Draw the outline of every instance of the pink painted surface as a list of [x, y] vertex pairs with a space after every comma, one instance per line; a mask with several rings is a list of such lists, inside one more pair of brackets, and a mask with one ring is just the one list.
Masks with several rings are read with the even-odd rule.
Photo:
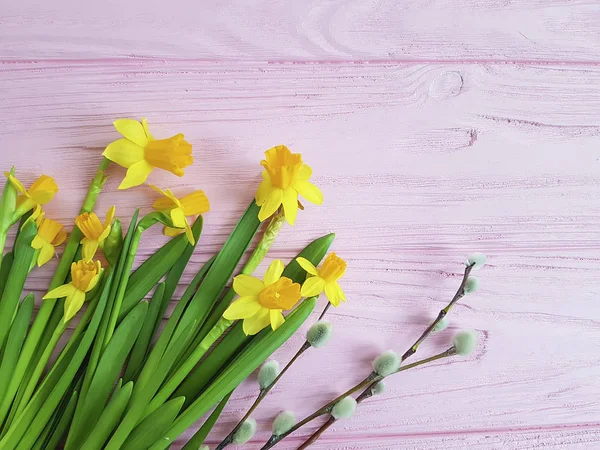
[[[473, 357], [409, 372], [388, 382], [388, 394], [365, 403], [354, 418], [331, 429], [313, 449], [520, 449], [529, 448], [590, 449], [600, 447], [600, 203], [600, 4], [596, 1], [469, 1], [315, 0], [297, 3], [290, 0], [103, 2], [82, 6], [79, 2], [28, 0], [0, 6], [0, 161], [4, 169], [14, 164], [27, 182], [43, 171], [58, 178], [61, 196], [48, 207], [49, 216], [67, 222], [73, 219], [103, 147], [117, 136], [110, 123], [116, 117], [146, 115], [158, 137], [182, 131], [195, 146], [196, 162], [183, 179], [157, 173], [150, 180], [183, 193], [196, 186], [205, 190], [213, 203], [194, 262], [183, 281], [221, 245], [258, 185], [261, 151], [281, 142], [304, 154], [327, 198], [323, 207], [307, 207], [294, 229], [285, 227], [270, 256], [288, 258], [310, 240], [329, 231], [338, 232], [334, 250], [348, 259], [349, 269], [344, 285], [350, 301], [330, 314], [337, 332], [330, 346], [305, 356], [256, 413], [260, 431], [247, 449], [258, 449], [269, 434], [270, 421], [281, 409], [294, 409], [301, 417], [364, 376], [374, 355], [388, 347], [403, 351], [455, 291], [465, 254], [478, 249], [489, 255], [489, 266], [480, 273], [484, 287], [451, 315], [452, 328], [424, 345], [422, 356], [444, 346], [456, 328], [475, 328], [482, 340]], [[114, 204], [126, 220], [136, 205], [148, 211], [154, 196], [149, 188], [116, 193], [123, 172], [115, 167], [98, 209]], [[243, 413], [256, 393], [254, 377], [237, 389], [210, 441], [217, 442]], [[34, 272], [29, 288], [41, 295], [46, 288], [53, 266]], [[144, 237], [141, 260], [165, 240], [157, 232]], [[303, 340], [299, 333], [276, 356], [285, 362]], [[307, 427], [279, 447], [293, 450], [311, 430]]]

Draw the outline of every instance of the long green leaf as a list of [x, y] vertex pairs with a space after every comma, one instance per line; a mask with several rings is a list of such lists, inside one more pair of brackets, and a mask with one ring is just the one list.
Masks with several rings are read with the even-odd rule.
[[67, 430], [74, 413], [78, 395], [78, 391], [74, 391], [71, 395], [64, 409], [58, 418], [58, 423], [52, 428], [47, 440], [41, 448], [41, 450], [57, 449], [60, 441]]
[[186, 444], [181, 450], [198, 450], [204, 442], [220, 416], [223, 410], [230, 398], [233, 392], [226, 395], [216, 407], [207, 419], [202, 426]]
[[0, 298], [2, 297], [8, 278], [11, 266], [13, 262], [14, 257], [12, 252], [8, 252], [3, 258], [0, 264]]
[[285, 322], [275, 331], [271, 331], [262, 338], [251, 343], [236, 359], [211, 385], [196, 401], [181, 414], [168, 432], [149, 449], [152, 450], [163, 450], [204, 414], [224, 397], [257, 368], [294, 333], [304, 322], [313, 310], [316, 303], [315, 297], [306, 300], [287, 317]]
[[[54, 366], [24, 411], [13, 423], [8, 431], [0, 441], [0, 450], [13, 450], [17, 445], [32, 446], [43, 429], [76, 375], [95, 338], [106, 306], [109, 288], [111, 284], [110, 279], [105, 286], [89, 326], [82, 338], [78, 346], [74, 347], [74, 353], [72, 357], [63, 359], [67, 364], [59, 364]], [[47, 388], [52, 388], [51, 392], [47, 393]], [[60, 373], [60, 377], [56, 376]]]
[[0, 401], [2, 401], [15, 369], [21, 349], [23, 345], [32, 315], [34, 303], [34, 294], [28, 294], [23, 301], [20, 306], [14, 321], [12, 325], [8, 336], [6, 350], [2, 358], [0, 369]]
[[31, 246], [32, 241], [38, 231], [34, 221], [30, 221], [25, 224], [23, 229], [15, 243], [14, 254], [14, 259], [10, 269], [8, 279], [0, 301], [0, 350], [2, 350], [6, 341], [11, 325], [17, 311], [19, 301], [29, 270], [30, 265], [34, 254], [34, 250]]
[[165, 290], [165, 282], [158, 285], [153, 295], [149, 305], [148, 313], [138, 337], [135, 343], [129, 359], [127, 363], [127, 367], [123, 378], [125, 382], [132, 381], [140, 369], [146, 357], [151, 341], [155, 322], [160, 312]]
[[129, 382], [119, 389], [116, 389], [110, 401], [104, 410], [95, 426], [91, 431], [88, 438], [81, 448], [87, 450], [101, 450], [112, 432], [121, 418], [123, 414], [131, 396], [133, 388], [133, 382]]
[[123, 365], [138, 336], [146, 315], [148, 307], [147, 302], [141, 302], [126, 316], [116, 330], [107, 347], [103, 353], [82, 405], [81, 416], [85, 419], [80, 429], [71, 430], [69, 434], [73, 433], [73, 438], [69, 437], [69, 448], [79, 449], [87, 437], [88, 432], [93, 428], [100, 417]]
[[165, 403], [159, 408], [147, 417], [135, 428], [126, 441], [121, 450], [134, 450], [147, 449], [171, 427], [179, 412], [180, 411], [185, 399], [180, 397], [169, 401]]

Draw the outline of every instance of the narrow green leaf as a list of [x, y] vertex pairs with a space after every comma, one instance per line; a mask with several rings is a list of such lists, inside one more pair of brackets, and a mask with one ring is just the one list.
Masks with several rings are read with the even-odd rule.
[[8, 252], [3, 258], [0, 264], [0, 298], [2, 297], [8, 278], [11, 266], [13, 262], [14, 257], [12, 252]]
[[37, 232], [37, 227], [33, 221], [29, 221], [25, 225], [16, 242], [14, 248], [14, 259], [10, 269], [8, 279], [0, 301], [0, 351], [4, 347], [11, 324], [16, 314], [19, 301], [34, 253], [31, 243]]
[[101, 450], [112, 432], [120, 420], [123, 414], [131, 396], [133, 388], [133, 382], [128, 382], [121, 389], [116, 389], [110, 401], [102, 413], [98, 421], [81, 448], [87, 450]]
[[204, 442], [220, 416], [223, 410], [230, 398], [233, 392], [233, 391], [225, 396], [221, 401], [216, 407], [207, 419], [202, 426], [186, 444], [181, 450], [198, 450]]
[[32, 315], [34, 303], [34, 294], [28, 294], [23, 301], [20, 306], [14, 321], [12, 325], [8, 336], [6, 350], [2, 357], [2, 361], [0, 367], [0, 401], [2, 401], [14, 372], [15, 367], [17, 363], [20, 352], [23, 345]]
[[57, 449], [60, 441], [67, 430], [74, 413], [78, 395], [78, 391], [74, 391], [71, 395], [68, 402], [64, 408], [59, 409], [60, 416], [57, 417], [58, 421], [55, 426], [50, 429], [51, 431], [46, 441], [40, 449], [40, 450], [53, 449]]
[[[17, 191], [9, 179], [6, 179], [5, 185], [0, 196], [0, 263], [3, 258], [3, 254], [7, 237], [8, 231], [14, 220], [15, 211], [16, 207]], [[9, 173], [14, 176], [16, 168], [12, 167]]]
[[252, 342], [235, 360], [230, 366], [226, 368], [195, 402], [182, 413], [168, 432], [152, 446], [149, 450], [163, 450], [168, 446], [198, 419], [230, 392], [242, 381], [254, 371], [300, 327], [313, 310], [316, 303], [315, 297], [306, 300], [288, 316], [285, 321], [278, 330], [270, 332], [263, 337]]
[[[108, 281], [101, 296], [89, 326], [78, 345], [73, 347], [74, 351], [72, 358], [63, 358], [68, 364], [55, 364], [46, 378], [24, 411], [13, 423], [8, 431], [0, 441], [0, 450], [13, 450], [17, 444], [32, 446], [50, 418], [65, 393], [71, 384], [90, 348], [98, 330], [106, 305], [111, 282]], [[53, 389], [48, 394], [48, 388]], [[56, 376], [60, 372], [60, 377]]]
[[169, 401], [165, 403], [155, 411], [144, 419], [132, 432], [121, 449], [122, 450], [132, 450], [147, 449], [171, 427], [181, 408], [185, 399], [180, 397]]
[[147, 302], [141, 302], [126, 316], [118, 327], [102, 355], [82, 405], [81, 415], [84, 419], [80, 428], [75, 430], [71, 430], [69, 434], [73, 433], [73, 437], [69, 436], [69, 447], [75, 449], [83, 448], [79, 445], [85, 441], [89, 432], [96, 424], [108, 400], [110, 394], [124, 363], [138, 336], [146, 315], [148, 307]]
[[112, 267], [116, 265], [123, 246], [123, 235], [122, 226], [119, 218], [117, 217], [112, 224], [110, 232], [103, 245], [103, 252], [107, 260]]
[[187, 239], [185, 235], [180, 235], [170, 240], [159, 249], [135, 270], [130, 276], [118, 319], [121, 320], [135, 305], [141, 301], [169, 270], [181, 256], [188, 244]]
[[127, 382], [133, 380], [136, 375], [142, 366], [148, 352], [152, 337], [155, 322], [160, 312], [164, 296], [165, 288], [165, 282], [158, 285], [153, 295], [149, 305], [148, 313], [141, 330], [132, 350], [123, 379]]

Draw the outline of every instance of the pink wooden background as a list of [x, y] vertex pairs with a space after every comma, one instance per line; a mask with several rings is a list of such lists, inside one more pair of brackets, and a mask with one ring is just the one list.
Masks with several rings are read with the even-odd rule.
[[[489, 255], [489, 266], [480, 273], [483, 288], [451, 314], [452, 329], [432, 339], [421, 351], [422, 356], [444, 346], [457, 328], [477, 329], [481, 341], [473, 357], [406, 373], [389, 381], [386, 395], [364, 403], [352, 420], [341, 422], [312, 447], [318, 449], [600, 449], [600, 5], [597, 0], [308, 0], [102, 1], [98, 2], [23, 0], [0, 4], [0, 162], [4, 169], [14, 164], [27, 183], [43, 171], [55, 176], [62, 190], [48, 209], [49, 216], [71, 223], [105, 144], [118, 137], [110, 123], [116, 118], [147, 116], [157, 137], [183, 131], [195, 147], [196, 162], [181, 180], [164, 173], [152, 175], [151, 181], [184, 193], [195, 187], [205, 189], [212, 203], [192, 271], [218, 249], [252, 196], [259, 180], [259, 159], [266, 148], [282, 142], [303, 153], [327, 199], [322, 207], [309, 206], [293, 228], [285, 227], [271, 255], [287, 259], [310, 240], [331, 230], [338, 233], [333, 249], [349, 261], [345, 287], [350, 301], [330, 314], [337, 331], [330, 346], [303, 358], [256, 413], [260, 431], [246, 449], [258, 449], [268, 436], [271, 419], [282, 409], [294, 409], [301, 417], [364, 376], [374, 355], [390, 347], [402, 352], [448, 300], [457, 286], [464, 256], [477, 249]], [[126, 220], [136, 205], [148, 211], [154, 195], [148, 187], [116, 193], [123, 171], [115, 167], [98, 209], [114, 204]], [[253, 378], [236, 391], [210, 441], [216, 443], [248, 407], [257, 391]], [[30, 288], [42, 295], [53, 267], [34, 272]], [[143, 257], [165, 240], [155, 231], [143, 239]], [[284, 363], [303, 340], [298, 334], [276, 356]], [[311, 430], [304, 429], [277, 448], [294, 449]]]

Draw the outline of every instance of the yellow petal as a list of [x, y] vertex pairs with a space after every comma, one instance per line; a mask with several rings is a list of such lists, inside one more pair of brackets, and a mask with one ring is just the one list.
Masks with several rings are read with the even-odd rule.
[[97, 284], [100, 279], [101, 275], [101, 273], [99, 270], [98, 272], [90, 281], [86, 290], [86, 292], [88, 292], [92, 290]]
[[271, 326], [274, 331], [278, 329], [285, 321], [285, 319], [281, 311], [282, 310], [270, 310], [270, 320]]
[[280, 260], [274, 260], [270, 265], [264, 275], [264, 283], [266, 287], [274, 283], [280, 279], [284, 269], [284, 263]]
[[38, 267], [42, 266], [51, 260], [55, 254], [55, 250], [52, 244], [46, 243], [40, 248], [40, 252], [38, 256], [37, 263]]
[[49, 176], [45, 175], [41, 175], [32, 185], [28, 191], [30, 197], [39, 205], [43, 205], [49, 202], [54, 196], [58, 190], [58, 186], [53, 178]]
[[210, 207], [209, 200], [205, 194], [201, 189], [187, 195], [180, 199], [180, 203], [186, 216], [193, 216], [197, 215], [202, 214], [209, 211]]
[[187, 223], [187, 219], [185, 217], [183, 210], [180, 208], [173, 208], [170, 212], [171, 219], [174, 227], [184, 229]]
[[343, 290], [337, 281], [333, 283], [335, 288], [336, 289], [338, 298], [339, 298], [345, 302], [346, 301], [346, 297], [344, 292]]
[[256, 314], [251, 317], [244, 320], [243, 325], [243, 330], [246, 335], [255, 335], [270, 324], [270, 316], [269, 309], [265, 308], [261, 308]]
[[67, 232], [63, 229], [61, 229], [56, 236], [52, 243], [53, 246], [58, 246], [60, 245], [66, 240], [67, 236]]
[[258, 217], [261, 222], [272, 216], [277, 210], [282, 203], [283, 197], [283, 191], [278, 188], [273, 188], [269, 193], [259, 212]]
[[292, 188], [288, 188], [283, 191], [283, 196], [282, 200], [284, 211], [286, 221], [291, 225], [294, 225], [296, 218], [298, 210], [298, 200], [297, 191]]
[[36, 235], [32, 241], [31, 246], [35, 249], [41, 249], [47, 242], [44, 240], [38, 235]]
[[141, 122], [146, 136], [148, 140], [154, 140], [154, 138], [150, 132], [146, 118], [142, 118], [142, 120]]
[[163, 233], [165, 236], [174, 237], [179, 235], [185, 232], [186, 231], [181, 229], [165, 226], [163, 229]]
[[128, 168], [126, 175], [119, 187], [120, 190], [126, 189], [143, 184], [147, 179], [149, 175], [153, 170], [153, 166], [148, 163], [144, 160], [142, 160], [135, 163]]
[[116, 210], [116, 206], [111, 206], [108, 211], [105, 219], [104, 226], [105, 228], [110, 226], [111, 225], [115, 215]]
[[139, 122], [135, 120], [131, 119], [119, 119], [113, 122], [113, 123], [117, 131], [121, 134], [126, 138], [138, 145], [144, 147], [147, 145], [148, 141], [143, 125]]
[[306, 279], [302, 286], [301, 292], [303, 297], [311, 297], [319, 295], [324, 290], [325, 282], [323, 279], [317, 276], [313, 276]]
[[85, 293], [78, 290], [74, 290], [70, 295], [66, 297], [64, 304], [64, 315], [63, 319], [65, 323], [74, 317], [84, 304], [85, 298]]
[[306, 259], [302, 257], [297, 257], [296, 260], [301, 267], [308, 273], [312, 275], [318, 275], [317, 269], [316, 268], [311, 262]]
[[9, 173], [5, 171], [5, 175], [11, 183], [16, 190], [23, 195], [28, 195], [26, 190], [22, 183], [15, 177]]
[[87, 238], [84, 238], [82, 244], [82, 253], [83, 259], [87, 261], [91, 261], [94, 257], [97, 251], [99, 244], [99, 242], [95, 240], [91, 240]]
[[245, 319], [249, 318], [255, 315], [261, 308], [260, 304], [255, 296], [244, 296], [232, 302], [228, 309], [224, 312], [223, 317], [228, 320], [232, 320]]
[[[258, 206], [262, 206], [266, 200], [270, 191], [271, 191], [272, 187], [269, 176], [267, 171], [263, 171], [263, 178], [264, 178], [260, 184], [255, 196], [255, 199]], [[266, 178], [265, 176], [266, 173]]]
[[70, 283], [58, 287], [52, 290], [45, 295], [44, 295], [43, 299], [50, 299], [66, 297], [72, 293], [76, 290], [74, 286]]
[[233, 288], [236, 293], [240, 296], [256, 296], [266, 287], [262, 280], [258, 279], [246, 274], [241, 274], [234, 277], [233, 284]]
[[308, 165], [304, 164], [298, 169], [297, 176], [296, 175], [297, 180], [307, 181], [311, 176], [312, 174], [312, 170]]
[[324, 287], [325, 294], [328, 299], [333, 306], [335, 307], [339, 306], [340, 302], [340, 298], [338, 292], [338, 291], [334, 283], [326, 283]]
[[123, 138], [110, 143], [103, 152], [103, 156], [115, 163], [125, 168], [129, 168], [134, 164], [144, 159], [144, 149], [135, 143], [127, 139]]
[[323, 195], [319, 188], [313, 184], [307, 181], [298, 180], [294, 183], [294, 187], [298, 192], [301, 195], [307, 200], [312, 203], [319, 205], [323, 203]]
[[159, 211], [167, 211], [177, 206], [170, 198], [166, 197], [161, 197], [154, 201], [153, 205], [152, 205], [154, 210]]
[[190, 245], [195, 245], [195, 238], [193, 234], [193, 232], [187, 220], [185, 220], [185, 233], [187, 238]]

